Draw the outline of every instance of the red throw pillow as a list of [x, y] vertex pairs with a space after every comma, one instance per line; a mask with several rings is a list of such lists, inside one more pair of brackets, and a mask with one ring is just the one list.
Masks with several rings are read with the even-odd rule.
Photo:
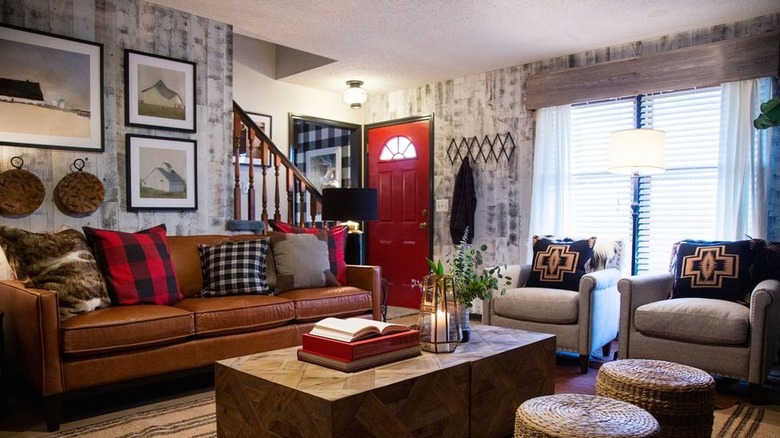
[[[338, 282], [342, 285], [346, 285], [346, 266], [345, 257], [348, 228], [346, 225], [339, 225], [328, 229], [328, 247], [330, 267], [331, 272], [335, 275]], [[317, 234], [325, 230], [317, 228], [304, 228], [277, 221], [269, 221], [271, 226], [276, 232], [299, 234], [305, 233], [308, 234]]]
[[182, 298], [175, 275], [168, 245], [165, 225], [158, 226], [135, 233], [120, 232], [83, 227], [84, 233], [105, 278], [109, 294], [113, 304], [128, 305], [143, 303], [163, 305], [173, 305]]

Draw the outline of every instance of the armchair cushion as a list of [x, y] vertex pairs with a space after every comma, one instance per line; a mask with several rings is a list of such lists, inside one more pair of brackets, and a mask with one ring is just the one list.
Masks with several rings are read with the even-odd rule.
[[634, 322], [636, 330], [646, 335], [688, 342], [707, 344], [717, 344], [742, 345], [747, 343], [749, 334], [749, 309], [739, 304], [724, 300], [703, 298], [682, 298], [662, 300], [643, 305], [636, 309]]
[[530, 287], [562, 289], [578, 291], [581, 277], [587, 273], [586, 267], [590, 262], [593, 255], [593, 248], [596, 242], [596, 238], [574, 241], [570, 239], [558, 240], [533, 236], [533, 258], [530, 275], [525, 286]]
[[689, 298], [693, 297], [714, 298], [740, 303], [748, 306], [750, 294], [754, 285], [751, 276], [751, 267], [754, 263], [756, 240], [749, 240], [729, 242], [721, 241], [704, 241], [684, 240], [679, 243], [672, 268], [675, 278], [675, 282], [672, 294], [672, 298]]
[[579, 305], [579, 292], [556, 289], [529, 287], [524, 288], [508, 289], [504, 295], [494, 298], [493, 304], [495, 315], [517, 320], [557, 324], [577, 324]]

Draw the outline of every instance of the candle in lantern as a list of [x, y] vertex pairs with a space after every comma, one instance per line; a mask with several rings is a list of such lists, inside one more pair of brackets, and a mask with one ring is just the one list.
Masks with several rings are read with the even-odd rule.
[[437, 309], [436, 313], [436, 317], [435, 338], [434, 337], [435, 342], [445, 342], [448, 340], [447, 325], [447, 314], [443, 310]]

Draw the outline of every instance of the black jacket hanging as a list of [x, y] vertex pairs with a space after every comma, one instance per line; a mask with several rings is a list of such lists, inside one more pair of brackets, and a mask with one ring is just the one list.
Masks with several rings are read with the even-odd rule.
[[472, 242], [474, 234], [474, 219], [477, 201], [475, 191], [473, 174], [469, 163], [469, 159], [465, 158], [462, 163], [456, 176], [454, 187], [452, 206], [450, 221], [450, 231], [453, 243], [457, 244], [461, 242], [466, 226], [470, 230], [467, 241], [468, 243]]

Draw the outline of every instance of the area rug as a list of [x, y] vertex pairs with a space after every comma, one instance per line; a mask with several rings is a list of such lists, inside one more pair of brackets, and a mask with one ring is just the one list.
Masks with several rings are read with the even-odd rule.
[[387, 311], [387, 320], [389, 320], [411, 315], [415, 315], [419, 313], [419, 309], [413, 308], [409, 308], [394, 306], [388, 306]]
[[780, 437], [780, 406], [756, 406], [748, 404], [739, 404], [723, 410], [715, 410], [712, 438], [750, 437], [753, 438], [773, 438]]
[[152, 438], [159, 437], [204, 438], [216, 437], [216, 415], [214, 395], [209, 395], [201, 398], [133, 413], [64, 430], [58, 433], [48, 435], [44, 438], [68, 438], [72, 437], [89, 438]]

